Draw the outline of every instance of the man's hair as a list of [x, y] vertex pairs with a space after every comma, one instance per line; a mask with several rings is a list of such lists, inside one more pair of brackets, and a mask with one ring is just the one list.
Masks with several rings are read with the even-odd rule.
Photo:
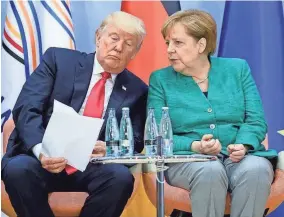
[[144, 38], [146, 34], [145, 26], [143, 21], [137, 17], [125, 12], [121, 11], [117, 11], [112, 13], [105, 18], [98, 29], [97, 32], [103, 32], [107, 25], [112, 24], [124, 31], [130, 34], [137, 35], [140, 41], [138, 45], [139, 49], [141, 45]]

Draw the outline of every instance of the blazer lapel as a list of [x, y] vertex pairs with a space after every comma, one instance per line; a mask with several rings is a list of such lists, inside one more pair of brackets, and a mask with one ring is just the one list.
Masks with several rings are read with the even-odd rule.
[[128, 87], [127, 73], [126, 68], [124, 71], [119, 74], [116, 78], [114, 86], [108, 103], [107, 109], [103, 118], [104, 118], [104, 122], [100, 132], [100, 137], [102, 136], [101, 134], [103, 133], [105, 129], [106, 123], [108, 116], [108, 112], [109, 108], [114, 108], [117, 110], [119, 110], [124, 100], [127, 95]]
[[107, 108], [108, 109], [110, 108], [114, 108], [118, 109], [123, 102], [127, 94], [127, 86], [128, 88], [127, 81], [127, 77], [126, 73], [127, 73], [125, 70], [119, 74], [116, 79], [109, 101]]
[[71, 107], [73, 107], [76, 112], [80, 112], [79, 111], [83, 103], [86, 96], [87, 92], [90, 82], [92, 74], [94, 61], [94, 53], [81, 57], [76, 67], [75, 77], [74, 82], [74, 88], [72, 97], [71, 102]]

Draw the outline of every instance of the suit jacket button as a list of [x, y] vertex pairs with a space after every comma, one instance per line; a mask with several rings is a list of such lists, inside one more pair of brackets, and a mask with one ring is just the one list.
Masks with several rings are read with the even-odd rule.
[[209, 114], [210, 113], [212, 112], [212, 108], [208, 108], [207, 110]]
[[215, 129], [215, 125], [214, 124], [210, 124], [210, 129]]

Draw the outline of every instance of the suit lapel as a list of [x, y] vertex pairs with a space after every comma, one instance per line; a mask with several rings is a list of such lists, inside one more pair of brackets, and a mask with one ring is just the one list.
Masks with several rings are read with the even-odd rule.
[[76, 67], [75, 77], [74, 82], [74, 89], [71, 101], [71, 107], [73, 107], [76, 112], [80, 112], [79, 111], [83, 103], [86, 96], [87, 92], [90, 82], [92, 74], [94, 61], [94, 54], [92, 53], [81, 57]]
[[127, 73], [124, 69], [124, 71], [120, 73], [117, 77], [111, 94], [107, 108], [107, 111], [109, 108], [113, 108], [118, 109], [123, 102], [127, 94], [127, 86], [128, 88], [127, 81], [127, 77], [126, 73]]
[[103, 133], [106, 125], [106, 123], [108, 116], [108, 112], [109, 108], [115, 108], [117, 112], [120, 108], [121, 110], [121, 106], [124, 100], [127, 95], [128, 89], [128, 78], [126, 69], [118, 75], [115, 81], [115, 83], [109, 100], [106, 112], [105, 111], [104, 122], [102, 128], [101, 127], [100, 137], [102, 136], [101, 134]]

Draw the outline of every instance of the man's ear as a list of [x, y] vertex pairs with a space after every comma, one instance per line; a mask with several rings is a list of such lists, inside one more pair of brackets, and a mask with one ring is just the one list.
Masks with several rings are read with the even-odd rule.
[[136, 54], [134, 54], [131, 58], [132, 61], [134, 58], [135, 58]]
[[135, 58], [135, 57], [139, 51], [142, 45], [142, 41], [137, 48], [136, 51], [131, 58], [131, 60]]
[[96, 47], [99, 47], [99, 45], [101, 37], [101, 33], [98, 29], [95, 34], [95, 41]]
[[138, 48], [137, 51], [131, 56], [131, 60], [133, 60], [137, 54], [139, 50]]

